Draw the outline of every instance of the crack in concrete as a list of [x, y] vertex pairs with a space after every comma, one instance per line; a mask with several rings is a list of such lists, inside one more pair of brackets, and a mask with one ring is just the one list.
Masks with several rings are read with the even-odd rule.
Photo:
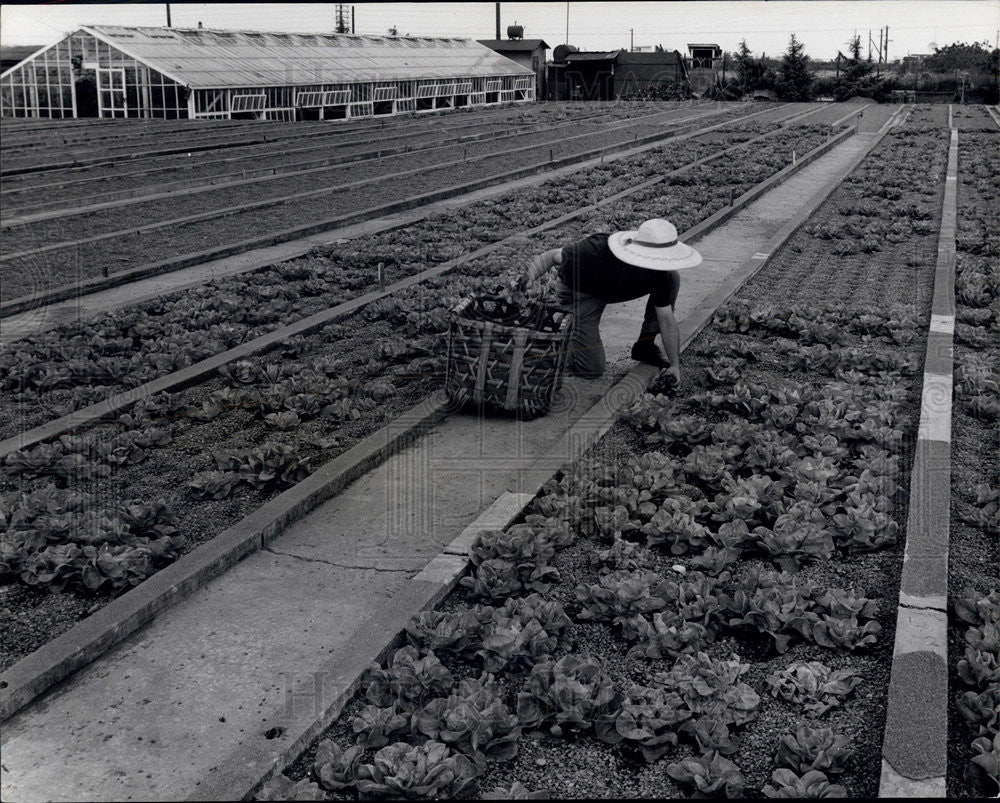
[[901, 608], [906, 608], [914, 610], [930, 610], [943, 613], [947, 613], [947, 610], [946, 606], [943, 607], [932, 604], [922, 605], [917, 605], [906, 602], [901, 602], [899, 606]]
[[311, 558], [291, 553], [280, 552], [268, 546], [264, 546], [261, 550], [276, 555], [290, 557], [306, 562], [318, 562], [338, 568], [365, 570], [379, 572], [404, 572], [417, 573], [420, 569], [401, 568], [395, 569], [383, 568], [367, 565], [355, 565], [343, 564], [319, 558]]

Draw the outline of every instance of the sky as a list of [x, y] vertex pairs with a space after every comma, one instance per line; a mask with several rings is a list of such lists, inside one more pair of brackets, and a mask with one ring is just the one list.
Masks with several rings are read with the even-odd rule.
[[[567, 41], [567, 15], [570, 43], [585, 51], [659, 45], [684, 52], [688, 42], [716, 43], [732, 52], [744, 36], [752, 52], [777, 55], [786, 48], [790, 33], [795, 33], [813, 59], [832, 59], [857, 32], [866, 45], [869, 29], [877, 52], [879, 28], [889, 25], [889, 59], [961, 42], [986, 41], [993, 47], [1000, 37], [1000, 0], [736, 0], [712, 2], [569, 2], [501, 3], [501, 29], [506, 39], [506, 26], [516, 22], [524, 27], [524, 38], [542, 38], [551, 47]], [[0, 4], [0, 43], [7, 45], [46, 45], [55, 42], [81, 24], [166, 25], [166, 5], [158, 3], [130, 2], [83, 4], [58, 2], [42, 4]], [[401, 34], [493, 38], [495, 34], [495, 2], [434, 3], [389, 3], [363, 2], [354, 4], [357, 34], [384, 34], [394, 25]], [[200, 20], [207, 27], [298, 32], [333, 32], [336, 18], [335, 3], [274, 3], [170, 3], [173, 26], [195, 28]]]

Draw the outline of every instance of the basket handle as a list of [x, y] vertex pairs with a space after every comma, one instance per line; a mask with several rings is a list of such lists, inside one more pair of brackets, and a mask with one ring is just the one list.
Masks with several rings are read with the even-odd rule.
[[514, 409], [516, 405], [520, 383], [522, 366], [526, 348], [527, 330], [523, 328], [517, 328], [514, 333], [514, 343], [515, 347], [512, 356], [508, 377], [507, 393], [504, 405], [507, 409]]
[[473, 393], [473, 399], [476, 404], [481, 404], [484, 399], [484, 391], [487, 368], [490, 353], [492, 348], [493, 334], [493, 324], [489, 322], [485, 322], [483, 327], [482, 334], [482, 339], [479, 357], [479, 363], [477, 367], [476, 380]]

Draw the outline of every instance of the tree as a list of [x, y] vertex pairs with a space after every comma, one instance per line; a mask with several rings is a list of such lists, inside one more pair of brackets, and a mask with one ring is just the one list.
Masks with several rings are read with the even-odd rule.
[[855, 35], [848, 45], [850, 56], [842, 58], [840, 76], [835, 88], [834, 96], [836, 101], [843, 101], [855, 96], [861, 96], [872, 97], [877, 93], [876, 80], [873, 74], [875, 66], [870, 60], [866, 60], [862, 55], [861, 36]]
[[985, 72], [989, 68], [990, 56], [990, 50], [987, 42], [968, 44], [961, 42], [941, 48], [935, 48], [935, 52], [924, 61], [924, 69], [931, 72], [950, 72], [956, 70], [980, 70]]
[[734, 55], [734, 66], [740, 86], [745, 94], [753, 88], [753, 83], [756, 77], [757, 70], [754, 59], [745, 39], [740, 42], [738, 51]]
[[784, 100], [793, 101], [808, 101], [811, 97], [811, 90], [814, 77], [809, 67], [809, 60], [804, 51], [804, 46], [793, 33], [790, 37], [788, 48], [782, 58], [776, 86], [779, 97]]

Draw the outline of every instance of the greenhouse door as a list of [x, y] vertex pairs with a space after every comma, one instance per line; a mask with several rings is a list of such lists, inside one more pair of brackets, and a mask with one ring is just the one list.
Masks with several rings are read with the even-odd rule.
[[100, 117], [120, 118], [127, 117], [127, 107], [125, 97], [125, 68], [104, 68], [98, 67], [96, 71], [99, 112]]

